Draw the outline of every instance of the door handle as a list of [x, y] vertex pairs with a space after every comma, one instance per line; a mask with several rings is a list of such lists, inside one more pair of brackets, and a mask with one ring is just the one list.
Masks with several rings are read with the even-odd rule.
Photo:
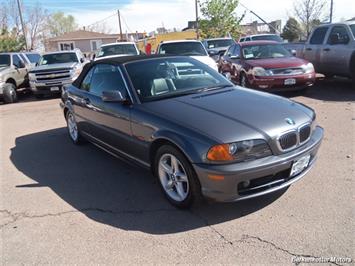
[[325, 48], [322, 50], [326, 51], [330, 51], [330, 48]]
[[312, 48], [306, 48], [307, 51], [312, 51]]

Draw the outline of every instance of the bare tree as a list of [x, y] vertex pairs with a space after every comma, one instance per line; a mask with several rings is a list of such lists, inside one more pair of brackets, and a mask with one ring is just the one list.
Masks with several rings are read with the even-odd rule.
[[96, 23], [91, 25], [87, 27], [87, 30], [101, 33], [110, 34], [112, 31], [113, 30], [109, 27], [108, 26], [107, 22], [103, 22], [99, 23]]
[[29, 45], [31, 51], [37, 48], [43, 40], [46, 34], [47, 30], [47, 21], [49, 17], [48, 11], [44, 9], [37, 3], [34, 7], [26, 8], [26, 13], [27, 37], [29, 41]]
[[305, 32], [307, 36], [308, 37], [312, 29], [316, 23], [315, 22], [324, 20], [326, 18], [324, 15], [325, 8], [327, 4], [327, 0], [299, 0], [294, 3], [294, 11], [296, 16], [300, 21], [305, 30]]
[[8, 21], [7, 6], [5, 5], [1, 5], [0, 8], [0, 30], [3, 31], [8, 29]]

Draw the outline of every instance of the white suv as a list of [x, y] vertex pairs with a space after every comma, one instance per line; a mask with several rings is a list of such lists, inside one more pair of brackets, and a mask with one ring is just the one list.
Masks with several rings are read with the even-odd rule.
[[218, 71], [217, 63], [210, 57], [204, 45], [200, 41], [194, 40], [180, 40], [176, 41], [168, 41], [160, 43], [157, 49], [157, 54], [178, 55], [185, 56], [189, 56], [207, 65], [213, 69]]
[[99, 59], [112, 57], [121, 56], [138, 55], [140, 54], [139, 50], [134, 42], [116, 42], [118, 43], [113, 43], [101, 45], [100, 49], [95, 59], [97, 60]]

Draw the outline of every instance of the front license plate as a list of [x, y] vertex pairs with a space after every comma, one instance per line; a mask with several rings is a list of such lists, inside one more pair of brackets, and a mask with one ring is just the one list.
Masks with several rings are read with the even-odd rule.
[[288, 79], [284, 80], [284, 85], [292, 85], [296, 84], [296, 79]]
[[58, 87], [51, 87], [50, 90], [52, 92], [57, 92], [61, 89]]
[[291, 169], [290, 175], [291, 177], [296, 175], [302, 172], [308, 166], [310, 159], [310, 155], [307, 155], [295, 161], [294, 162]]

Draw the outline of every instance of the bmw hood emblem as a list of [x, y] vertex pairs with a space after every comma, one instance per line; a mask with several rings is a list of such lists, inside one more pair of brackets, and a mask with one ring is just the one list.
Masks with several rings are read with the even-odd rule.
[[291, 125], [295, 125], [296, 124], [294, 120], [290, 118], [286, 118], [285, 120], [287, 123], [287, 124]]

